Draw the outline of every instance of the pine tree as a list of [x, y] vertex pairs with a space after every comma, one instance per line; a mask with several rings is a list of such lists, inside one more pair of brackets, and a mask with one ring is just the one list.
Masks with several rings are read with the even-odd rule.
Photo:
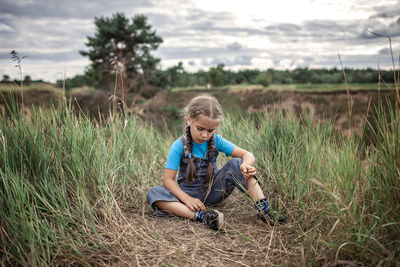
[[[93, 79], [95, 87], [103, 89], [111, 89], [117, 86], [124, 89], [123, 94], [130, 91], [138, 92], [144, 89], [147, 83], [151, 83], [151, 78], [160, 60], [152, 56], [150, 52], [157, 49], [162, 40], [147, 22], [147, 18], [143, 15], [136, 15], [130, 20], [121, 13], [116, 13], [110, 18], [95, 18], [96, 31], [94, 37], [88, 37], [88, 41], [85, 45], [90, 49], [87, 51], [79, 51], [84, 56], [89, 56], [91, 63], [85, 74]], [[118, 76], [116, 80], [116, 69], [118, 69]]]

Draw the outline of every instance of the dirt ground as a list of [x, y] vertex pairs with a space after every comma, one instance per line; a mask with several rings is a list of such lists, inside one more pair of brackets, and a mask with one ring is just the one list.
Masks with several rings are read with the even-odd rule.
[[[272, 226], [256, 219], [255, 210], [239, 191], [235, 190], [229, 198], [215, 208], [223, 213], [225, 222], [221, 230], [215, 231], [195, 222], [175, 217], [155, 217], [147, 204], [140, 213], [127, 210], [122, 211], [119, 217], [123, 217], [119, 226], [106, 226], [109, 238], [114, 240], [115, 244], [113, 251], [114, 255], [118, 254], [120, 260], [110, 264], [114, 266], [272, 266], [276, 265], [283, 266], [299, 266], [314, 263], [323, 263], [325, 259], [308, 259], [303, 246], [307, 235], [298, 236], [298, 228], [296, 234], [296, 224], [289, 222], [285, 224]], [[110, 229], [119, 229], [118, 233], [109, 233]]]

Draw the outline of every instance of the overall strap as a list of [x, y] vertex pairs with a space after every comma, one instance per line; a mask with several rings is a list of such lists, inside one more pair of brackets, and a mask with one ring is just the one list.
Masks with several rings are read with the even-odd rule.
[[[192, 153], [189, 152], [188, 147], [188, 143], [186, 137], [187, 136], [182, 135], [180, 138], [181, 143], [182, 141], [183, 149], [183, 154], [184, 158], [191, 158], [193, 157]], [[215, 148], [212, 152], [211, 158], [209, 158], [205, 159], [209, 162], [211, 161], [215, 161], [216, 160], [212, 160], [217, 153], [218, 155], [218, 150]]]

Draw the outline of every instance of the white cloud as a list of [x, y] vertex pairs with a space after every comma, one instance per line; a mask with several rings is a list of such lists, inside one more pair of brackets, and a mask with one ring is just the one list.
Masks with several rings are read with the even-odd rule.
[[400, 22], [400, 1], [386, 0], [384, 4], [369, 0], [313, 0], [274, 1], [256, 0], [239, 1], [183, 0], [172, 1], [162, 0], [136, 0], [128, 2], [120, 0], [111, 2], [104, 0], [92, 1], [62, 0], [58, 1], [46, 0], [15, 1], [3, 0], [0, 9], [0, 75], [7, 74], [14, 75], [15, 69], [9, 55], [10, 50], [16, 49], [21, 55], [28, 55], [24, 72], [35, 78], [41, 78], [53, 81], [62, 77], [65, 68], [70, 69], [70, 73], [81, 73], [90, 62], [79, 54], [79, 50], [86, 50], [85, 43], [86, 37], [95, 35], [94, 17], [109, 16], [116, 12], [124, 12], [127, 17], [132, 17], [137, 14], [143, 14], [148, 17], [148, 21], [164, 40], [155, 55], [161, 59], [163, 68], [174, 65], [181, 61], [187, 71], [205, 70], [219, 62], [232, 69], [249, 68], [294, 68], [298, 66], [310, 66], [332, 67], [338, 65], [337, 52], [343, 53], [344, 63], [347, 67], [377, 66], [377, 61], [383, 66], [391, 66], [391, 59], [380, 52], [388, 49], [388, 41], [384, 38], [377, 38], [369, 33], [368, 29], [383, 34], [391, 35], [395, 54], [399, 52]]
[[[239, 1], [221, 0], [217, 1], [213, 0], [198, 0], [194, 2], [200, 8], [209, 11], [229, 12], [236, 15], [237, 23], [248, 25], [253, 25], [257, 22], [284, 23], [299, 23], [308, 20], [349, 20], [365, 19], [374, 12], [374, 9], [377, 5], [376, 1], [357, 1], [335, 0], [320, 0], [316, 1], [304, 0], [285, 0], [275, 1], [255, 0]], [[397, 1], [389, 0], [384, 4], [396, 4]]]
[[[59, 79], [63, 79], [64, 72], [66, 71], [67, 75], [66, 77], [69, 78], [79, 74], [83, 74], [83, 67], [89, 64], [88, 60], [84, 58], [77, 60], [68, 61], [62, 62], [57, 62], [45, 60], [30, 61], [28, 57], [22, 61], [22, 72], [23, 76], [30, 75], [32, 79], [44, 79], [48, 81], [54, 82]], [[20, 74], [19, 69], [15, 67], [15, 63], [10, 60], [0, 60], [0, 69], [2, 70], [2, 74], [8, 74], [11, 78], [15, 78], [20, 79]]]
[[0, 31], [12, 32], [13, 30], [10, 26], [3, 23], [0, 23]]

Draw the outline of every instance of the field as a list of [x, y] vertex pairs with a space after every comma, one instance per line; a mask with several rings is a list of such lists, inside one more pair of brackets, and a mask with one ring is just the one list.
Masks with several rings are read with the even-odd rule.
[[[137, 116], [122, 118], [115, 113], [103, 121], [95, 121], [85, 116], [76, 116], [71, 103], [60, 102], [58, 109], [33, 108], [23, 113], [17, 105], [3, 106], [0, 122], [1, 229], [0, 265], [86, 265], [125, 266], [154, 265], [169, 266], [208, 265], [263, 266], [267, 265], [308, 266], [354, 265], [361, 266], [396, 266], [400, 264], [400, 152], [400, 115], [398, 107], [384, 108], [377, 102], [368, 109], [367, 122], [359, 132], [360, 138], [336, 131], [332, 121], [316, 119], [317, 114], [303, 108], [294, 115], [279, 108], [268, 111], [263, 101], [256, 103], [263, 93], [255, 89], [251, 116], [241, 116], [227, 110], [228, 100], [237, 99], [240, 104], [245, 89], [234, 94], [230, 90], [208, 91], [220, 98], [226, 112], [224, 120], [218, 132], [238, 145], [253, 152], [257, 159], [257, 168], [263, 188], [274, 209], [288, 217], [288, 224], [271, 226], [257, 220], [252, 205], [247, 196], [237, 191], [217, 208], [225, 214], [226, 222], [222, 230], [216, 232], [193, 222], [173, 217], [155, 217], [146, 202], [146, 192], [151, 186], [161, 184], [161, 176], [170, 145], [176, 137], [174, 131], [161, 131]], [[153, 106], [161, 106], [168, 115], [175, 114], [184, 102], [172, 103], [170, 99], [187, 99], [190, 94], [182, 90], [161, 95], [140, 107], [151, 114]], [[220, 157], [220, 167], [228, 159]], [[291, 96], [297, 100], [300, 96], [291, 92]], [[370, 142], [364, 142], [367, 131]]]
[[[301, 92], [318, 92], [341, 91], [346, 91], [346, 84], [310, 84], [306, 83], [304, 84], [272, 84], [265, 88], [260, 85], [252, 85], [246, 84], [223, 86], [209, 89], [218, 89], [241, 90], [245, 89], [248, 90], [254, 90], [265, 89], [277, 91], [281, 90], [285, 90]], [[358, 91], [360, 90], [364, 91], [377, 90], [378, 86], [376, 83], [358, 84], [354, 83], [350, 85], [350, 90], [354, 91]], [[172, 92], [176, 92], [190, 90], [202, 90], [206, 88], [202, 86], [196, 87], [178, 87], [170, 89]], [[394, 84], [382, 84], [381, 87], [383, 89], [394, 89]]]

